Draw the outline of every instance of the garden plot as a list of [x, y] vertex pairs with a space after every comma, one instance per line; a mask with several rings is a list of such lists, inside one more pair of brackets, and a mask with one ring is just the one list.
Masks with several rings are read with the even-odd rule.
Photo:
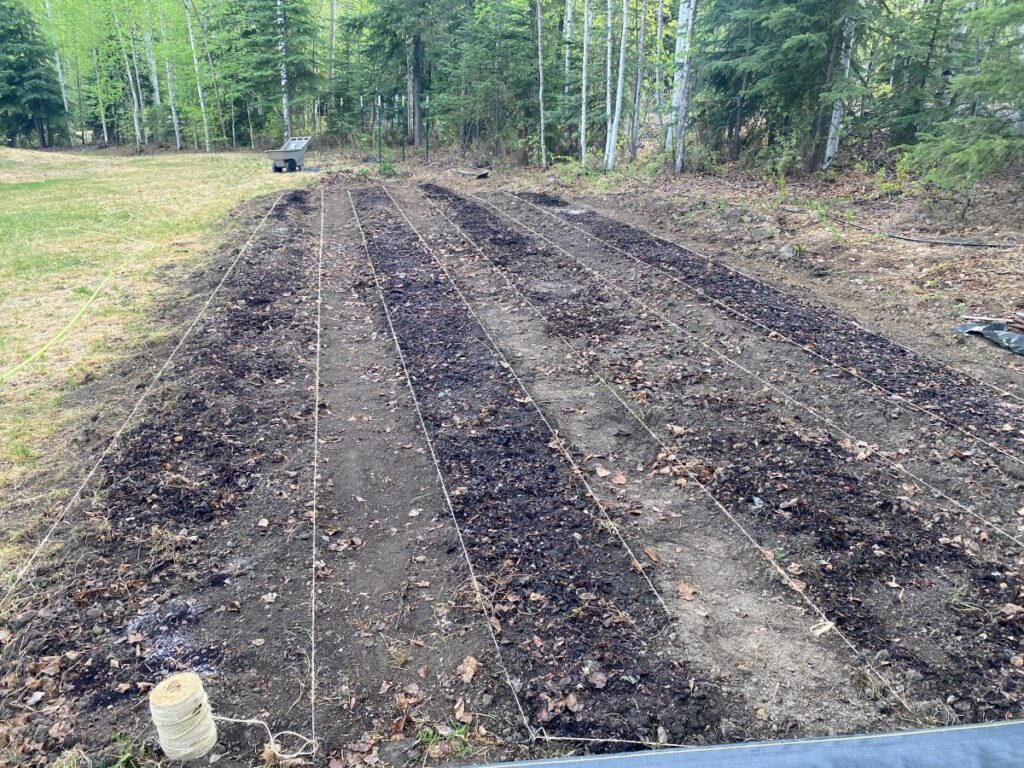
[[925, 411], [949, 427], [961, 431], [970, 442], [978, 441], [1024, 467], [1024, 400], [903, 347], [824, 308], [809, 305], [769, 285], [742, 274], [714, 260], [703, 258], [669, 241], [586, 209], [573, 209], [564, 201], [550, 195], [525, 193], [519, 196], [529, 204], [557, 216], [565, 223], [654, 268], [666, 271], [688, 290], [736, 318], [798, 346], [837, 369], [907, 405]]
[[509, 689], [518, 697], [528, 727], [541, 727], [555, 735], [656, 741], [660, 727], [671, 740], [713, 738], [723, 704], [700, 670], [676, 670], [661, 654], [669, 619], [638, 561], [614, 535], [614, 523], [588, 495], [587, 488], [560, 452], [560, 439], [551, 430], [499, 351], [493, 347], [443, 270], [425, 248], [383, 190], [359, 191], [353, 197], [394, 335], [402, 355], [462, 538], [467, 565], [471, 568], [509, 676]]
[[[118, 754], [149, 733], [144, 696], [157, 680], [180, 669], [193, 669], [208, 679], [216, 706], [228, 712], [286, 711], [308, 685], [308, 655], [308, 552], [305, 507], [310, 458], [313, 366], [308, 348], [315, 338], [315, 269], [317, 201], [304, 191], [266, 201], [267, 218], [253, 222], [254, 240], [229, 273], [235, 250], [198, 278], [207, 295], [224, 275], [223, 285], [206, 307], [181, 308], [168, 322], [182, 325], [149, 371], [121, 370], [97, 397], [112, 397], [125, 388], [140, 408], [114, 440], [114, 426], [102, 424], [83, 439], [83, 448], [99, 457], [94, 477], [83, 486], [80, 502], [64, 508], [53, 522], [52, 546], [43, 546], [39, 569], [12, 594], [4, 607], [15, 642], [4, 643], [5, 745], [31, 765], [72, 747], [93, 754]], [[227, 726], [224, 744], [242, 747], [261, 734]], [[288, 720], [297, 729], [307, 729], [309, 710], [301, 707]], [[151, 391], [145, 389], [163, 360], [170, 361]], [[207, 309], [190, 334], [182, 335], [200, 309]]]
[[[698, 345], [664, 341], [670, 329], [661, 327], [647, 340], [591, 337], [581, 345], [591, 363], [670, 444], [649, 467], [699, 481], [744, 525], [756, 532], [760, 544], [794, 576], [788, 586], [810, 596], [863, 653], [882, 667], [900, 704], [918, 712], [938, 707], [933, 716], [984, 718], [1005, 716], [1020, 704], [1020, 612], [1005, 600], [1018, 594], [1021, 549], [1016, 536], [999, 534], [998, 544], [985, 533], [985, 553], [967, 545], [979, 518], [966, 513], [949, 498], [930, 499], [867, 451], [857, 450], [771, 398], [753, 381], [744, 382]], [[538, 242], [511, 244], [510, 232], [521, 236], [524, 231], [492, 209], [428, 185], [427, 194], [444, 201], [463, 230], [543, 313], [602, 314], [606, 282], [576, 267], [574, 299], [566, 299], [536, 289], [536, 280], [575, 266], [569, 253]]]
[[[196, 282], [212, 298], [192, 331], [151, 354], [157, 364], [97, 384], [96, 397], [126, 389], [141, 407], [104, 455], [113, 427], [101, 423], [81, 443], [100, 464], [58, 529], [3, 623], [3, 746], [37, 765], [72, 747], [98, 758], [156, 747], [144, 702], [147, 689], [171, 672], [189, 668], [203, 675], [217, 713], [318, 739], [320, 761], [359, 765], [486, 761], [567, 753], [879, 730], [1010, 718], [1021, 707], [1024, 611], [1015, 434], [995, 422], [1018, 423], [1017, 403], [946, 386], [964, 381], [956, 371], [903, 353], [892, 379], [873, 351], [861, 362], [839, 340], [840, 317], [800, 304], [798, 345], [751, 325], [746, 317], [784, 318], [785, 297], [759, 289], [742, 293], [743, 316], [686, 288], [667, 253], [655, 269], [617, 241], [597, 240], [533, 200], [402, 184], [387, 188], [340, 176], [318, 189], [267, 201], [249, 248], [217, 259]], [[220, 765], [249, 765], [267, 746], [262, 725], [221, 721]], [[828, 361], [806, 352], [816, 333], [832, 338]], [[171, 362], [151, 392], [145, 385], [168, 354]], [[185, 329], [199, 305], [168, 319]]]

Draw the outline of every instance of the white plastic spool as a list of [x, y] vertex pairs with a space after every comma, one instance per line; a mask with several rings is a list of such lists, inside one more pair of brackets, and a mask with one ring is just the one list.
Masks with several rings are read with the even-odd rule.
[[149, 700], [152, 719], [157, 729], [160, 746], [167, 757], [176, 760], [192, 760], [206, 755], [217, 742], [217, 731], [210, 705], [200, 677], [192, 672], [184, 672], [173, 675], [159, 683], [150, 693]]

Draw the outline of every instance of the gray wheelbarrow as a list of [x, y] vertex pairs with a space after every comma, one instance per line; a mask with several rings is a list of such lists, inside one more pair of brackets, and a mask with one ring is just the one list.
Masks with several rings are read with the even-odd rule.
[[301, 169], [305, 153], [312, 137], [292, 137], [279, 149], [266, 151], [271, 161], [271, 167], [274, 172], [281, 172], [285, 170], [292, 172]]

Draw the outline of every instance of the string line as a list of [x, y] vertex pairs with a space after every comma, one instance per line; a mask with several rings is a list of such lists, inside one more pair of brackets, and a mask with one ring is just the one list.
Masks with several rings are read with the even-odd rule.
[[[563, 253], [607, 285], [695, 342], [726, 363], [743, 372], [790, 403], [803, 410], [851, 441], [863, 442], [832, 420], [709, 344], [659, 310], [648, 304], [614, 282], [603, 273], [591, 267], [552, 240], [515, 217], [471, 193], [466, 194], [512, 221], [536, 237], [546, 242]], [[950, 496], [898, 462], [894, 461], [882, 452], [873, 453], [890, 467], [912, 479], [923, 488], [927, 488], [936, 496], [945, 500], [987, 527], [1024, 549], [1024, 541]]]
[[[563, 335], [555, 329], [539, 309], [533, 303], [486, 254], [480, 246], [455, 222], [435, 206], [435, 208], [490, 265], [503, 278], [506, 283], [537, 315], [548, 328], [550, 333], [558, 338], [577, 356], [593, 375], [666, 453], [674, 453], [673, 448], [664, 442], [635, 410], [573, 344]], [[724, 505], [718, 500], [707, 486], [690, 470], [684, 467], [689, 480], [712, 502], [770, 565], [790, 588], [799, 595], [806, 604], [844, 643], [858, 659], [864, 656], [859, 649], [803, 590], [797, 588], [792, 578], [778, 563], [774, 557]], [[865, 665], [908, 711], [912, 711], [910, 706], [884, 675], [865, 659]]]
[[312, 501], [311, 522], [312, 528], [311, 563], [310, 614], [311, 625], [310, 636], [310, 697], [311, 739], [314, 755], [317, 747], [316, 726], [316, 692], [317, 686], [316, 663], [317, 548], [318, 529], [317, 524], [319, 454], [319, 422], [322, 320], [322, 284], [325, 216], [325, 191], [321, 185], [321, 196], [320, 237], [317, 261], [316, 340], [313, 409], [313, 440]]
[[416, 414], [435, 469], [446, 507], [452, 519], [462, 553], [470, 574], [470, 581], [486, 619], [485, 623], [494, 647], [498, 663], [501, 668], [527, 732], [532, 741], [536, 733], [529, 720], [521, 703], [510, 675], [505, 665], [491, 621], [494, 617], [494, 612], [489, 600], [485, 595], [478, 579], [441, 469], [440, 464], [415, 391], [402, 348], [393, 324], [390, 310], [385, 300], [381, 281], [371, 258], [367, 240], [350, 190], [347, 192], [355, 219], [391, 337], [394, 344]]
[[106, 458], [118, 443], [123, 434], [172, 362], [186, 341], [191, 335], [255, 238], [275, 208], [284, 196], [283, 191], [267, 211], [226, 269], [221, 278], [164, 362], [154, 375], [124, 420], [79, 485], [71, 498], [55, 518], [53, 522], [19, 570], [0, 603], [0, 608], [6, 608], [12, 596], [18, 588], [42, 549], [46, 545], [72, 508], [80, 501], [82, 494]]
[[[970, 439], [981, 443], [1019, 464], [1024, 464], [1020, 457], [950, 421], [940, 414], [927, 410], [897, 393], [891, 391], [862, 375], [856, 369], [844, 367], [809, 346], [802, 345], [785, 333], [770, 327], [733, 306], [711, 296], [705, 291], [656, 264], [645, 261], [614, 244], [592, 234], [575, 223], [556, 215], [529, 201], [503, 191], [504, 195], [533, 208], [561, 223], [567, 224], [591, 239], [631, 259], [641, 266], [650, 267], [670, 281], [680, 285], [705, 300], [717, 305], [729, 313], [737, 316], [769, 333], [777, 336], [789, 344], [819, 359], [830, 366], [850, 375], [866, 384], [873, 390], [881, 391], [890, 396], [897, 407], [906, 410], [913, 410], [960, 432]], [[666, 244], [682, 247], [663, 239]]]
[[[716, 264], [757, 284], [772, 291], [780, 291], [781, 289], [735, 266], [712, 258], [687, 245], [665, 235], [659, 234], [636, 224], [622, 222], [604, 212], [603, 215], [612, 220], [643, 232], [657, 241], [672, 245]], [[864, 332], [876, 335], [895, 347], [923, 358], [942, 367], [951, 367], [950, 365], [926, 353], [895, 340], [875, 329], [868, 327], [855, 319], [843, 318]], [[998, 385], [966, 370], [954, 368], [959, 372], [1002, 396], [1024, 403], [1024, 397], [1004, 389]], [[655, 194], [661, 200], [672, 199], [665, 195]], [[606, 211], [603, 207], [591, 206], [596, 210]], [[1018, 244], [999, 246], [1002, 247], [1020, 247]]]

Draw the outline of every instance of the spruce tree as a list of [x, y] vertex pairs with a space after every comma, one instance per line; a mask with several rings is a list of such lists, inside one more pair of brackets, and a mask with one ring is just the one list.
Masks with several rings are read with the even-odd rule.
[[965, 17], [976, 41], [973, 53], [974, 61], [952, 76], [949, 86], [944, 121], [937, 123], [923, 133], [910, 151], [910, 159], [917, 168], [924, 171], [926, 180], [946, 188], [963, 189], [986, 176], [1001, 174], [1019, 175], [1024, 162], [1024, 0], [1005, 0], [990, 4], [984, 4]]
[[54, 67], [54, 51], [42, 36], [32, 16], [19, 0], [0, 0], [0, 133], [6, 143], [11, 144], [35, 132], [40, 149], [46, 146], [46, 129], [58, 127], [64, 110]]

